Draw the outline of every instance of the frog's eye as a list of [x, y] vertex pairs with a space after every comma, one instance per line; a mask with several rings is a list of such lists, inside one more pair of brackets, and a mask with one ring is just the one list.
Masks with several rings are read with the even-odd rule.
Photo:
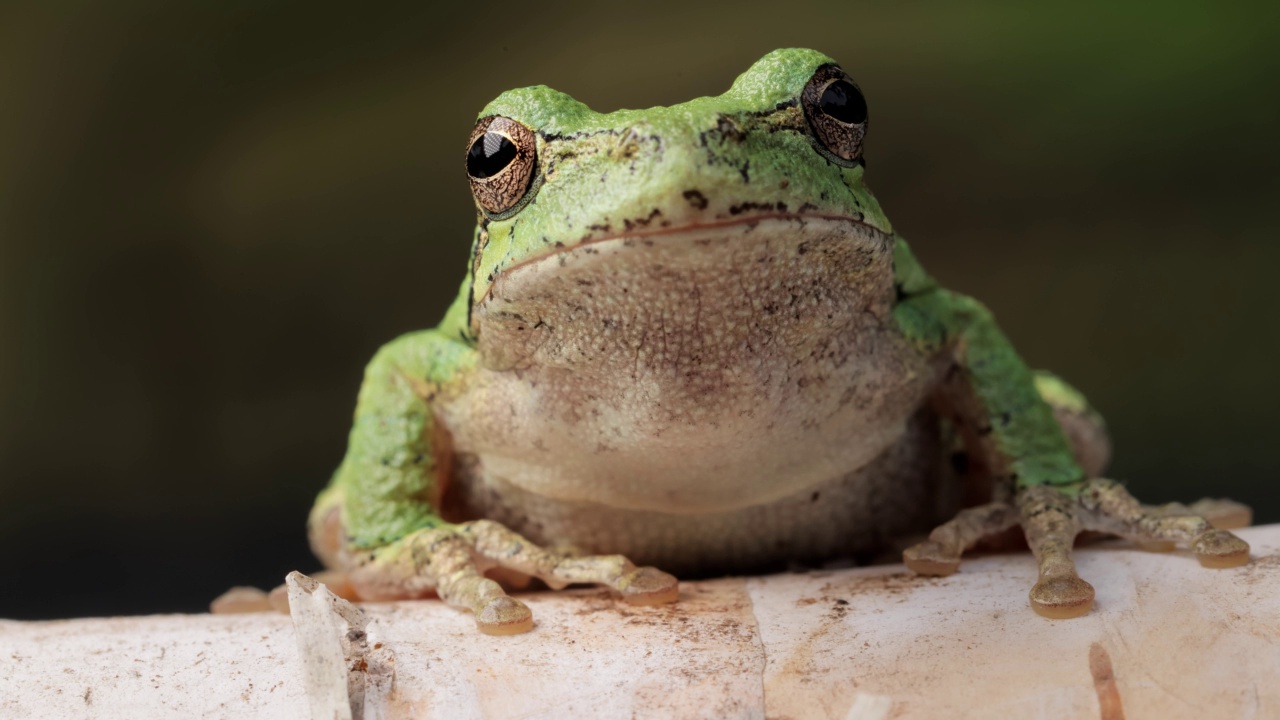
[[510, 216], [527, 202], [536, 168], [536, 146], [534, 133], [523, 125], [509, 118], [498, 116], [490, 116], [480, 120], [473, 131], [469, 143], [466, 160], [466, 167], [473, 196], [481, 208], [496, 219]]
[[826, 157], [839, 165], [851, 167], [862, 162], [862, 146], [867, 127], [868, 115], [866, 102], [858, 87], [837, 65], [824, 65], [817, 70], [802, 92], [801, 102], [812, 132], [815, 146]]

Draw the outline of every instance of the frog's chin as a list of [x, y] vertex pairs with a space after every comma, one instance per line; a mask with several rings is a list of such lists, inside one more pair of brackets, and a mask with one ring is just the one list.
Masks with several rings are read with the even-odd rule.
[[557, 242], [546, 241], [550, 251], [510, 265], [497, 274], [483, 296], [475, 299], [476, 306], [490, 301], [497, 286], [513, 275], [530, 272], [530, 268], [552, 264], [563, 268], [567, 256], [595, 253], [600, 245], [619, 244], [628, 247], [650, 248], [661, 242], [679, 246], [681, 240], [695, 239], [697, 244], [705, 246], [710, 239], [740, 237], [746, 241], [748, 235], [801, 234], [810, 226], [843, 228], [848, 238], [853, 244], [879, 250], [892, 249], [892, 234], [875, 226], [859, 216], [812, 212], [761, 211], [757, 210], [689, 220], [678, 225], [659, 227], [637, 226], [621, 233], [606, 233]]
[[893, 282], [892, 238], [852, 218], [773, 216], [694, 225], [661, 233], [631, 234], [585, 244], [504, 273], [473, 314], [481, 362], [469, 401], [445, 412], [456, 433], [456, 447], [511, 483], [548, 497], [667, 512], [717, 512], [776, 500], [863, 466], [888, 448], [921, 400], [920, 389], [902, 380], [926, 375], [892, 323]]

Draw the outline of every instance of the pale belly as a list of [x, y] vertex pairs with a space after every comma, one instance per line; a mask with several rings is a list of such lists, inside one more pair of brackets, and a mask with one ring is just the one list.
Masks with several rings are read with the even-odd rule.
[[799, 563], [817, 565], [830, 559], [860, 558], [893, 546], [896, 539], [924, 533], [957, 510], [960, 488], [949, 468], [935, 416], [926, 410], [910, 421], [901, 437], [870, 463], [774, 501], [724, 512], [697, 514], [622, 509], [599, 503], [561, 500], [538, 495], [487, 471], [476, 456], [459, 456], [456, 476], [447, 496], [446, 509], [457, 519], [491, 518], [542, 545], [566, 545], [591, 554], [623, 554], [638, 564], [655, 566], [683, 577], [777, 570]]
[[871, 546], [875, 540], [936, 516], [936, 423], [919, 415], [945, 366], [918, 353], [897, 331], [891, 315], [894, 296], [891, 245], [846, 222], [772, 220], [726, 231], [689, 232], [644, 244], [620, 238], [507, 272], [477, 311], [482, 367], [438, 407], [457, 460], [446, 504], [452, 513], [499, 520], [541, 542], [570, 542], [590, 552], [621, 552], [672, 568], [713, 570], [769, 563], [769, 559], [818, 557]]

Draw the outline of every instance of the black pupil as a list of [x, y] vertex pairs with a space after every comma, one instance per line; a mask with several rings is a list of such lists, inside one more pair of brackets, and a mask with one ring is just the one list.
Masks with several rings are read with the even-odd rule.
[[487, 132], [475, 141], [468, 152], [466, 163], [468, 174], [477, 179], [483, 179], [498, 174], [510, 164], [517, 154], [517, 150], [514, 144], [506, 137], [498, 133]]
[[843, 123], [857, 125], [867, 120], [867, 108], [865, 100], [856, 87], [844, 80], [839, 80], [830, 84], [823, 93], [819, 101], [820, 108], [827, 115]]

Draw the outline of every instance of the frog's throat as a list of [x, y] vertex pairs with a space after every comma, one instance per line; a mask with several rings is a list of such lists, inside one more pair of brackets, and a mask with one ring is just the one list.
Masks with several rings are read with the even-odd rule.
[[467, 379], [468, 401], [442, 408], [441, 419], [453, 432], [454, 451], [476, 457], [486, 476], [551, 500], [671, 514], [715, 514], [796, 497], [868, 465], [895, 443], [935, 383], [934, 363], [899, 333], [891, 315], [895, 297], [893, 238], [856, 218], [791, 214], [753, 215], [747, 218], [688, 224], [658, 232], [624, 234], [541, 259], [499, 279], [488, 302], [473, 314], [479, 364]]
[[862, 217], [837, 214], [806, 212], [767, 212], [728, 218], [719, 218], [702, 221], [696, 221], [670, 227], [636, 229], [622, 232], [587, 237], [574, 244], [565, 244], [549, 251], [526, 259], [503, 268], [488, 285], [483, 295], [473, 299], [473, 306], [482, 305], [488, 301], [499, 282], [507, 275], [522, 268], [543, 262], [562, 254], [573, 252], [587, 246], [618, 240], [679, 236], [714, 229], [728, 229], [759, 224], [767, 221], [818, 220], [849, 223], [876, 242], [891, 248], [893, 241], [893, 235], [865, 221]]

